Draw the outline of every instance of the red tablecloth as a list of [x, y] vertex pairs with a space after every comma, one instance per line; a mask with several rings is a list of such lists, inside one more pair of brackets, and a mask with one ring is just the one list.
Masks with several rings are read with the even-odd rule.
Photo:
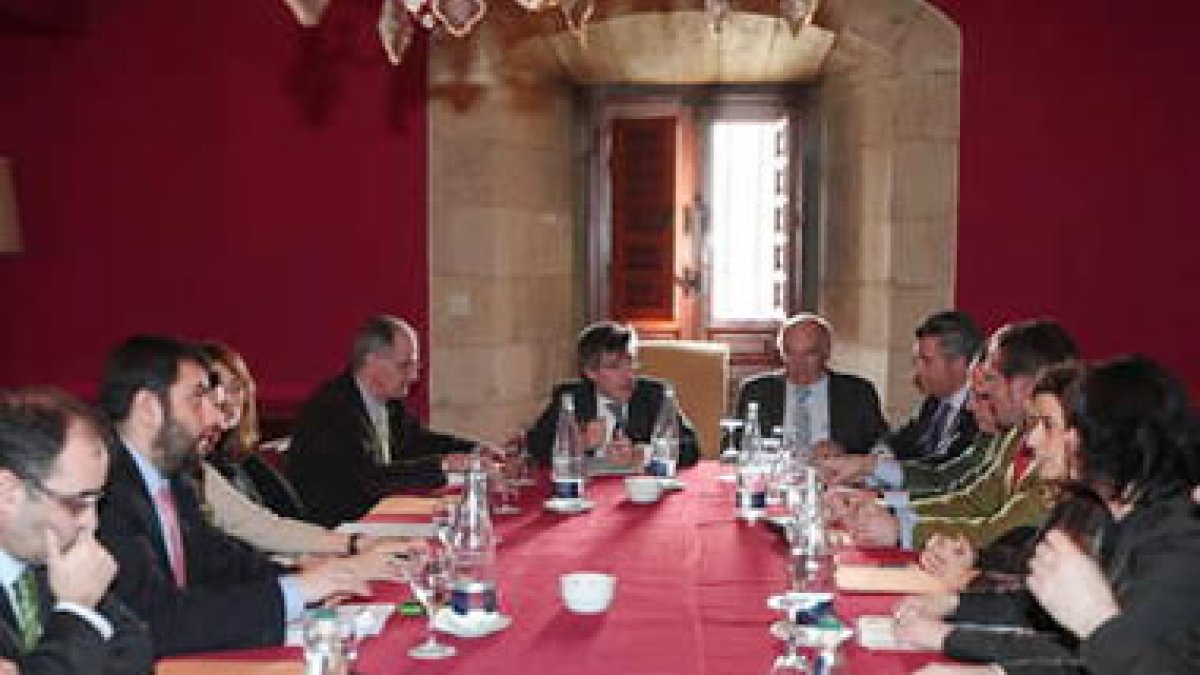
[[[688, 487], [651, 506], [634, 505], [625, 500], [621, 478], [599, 478], [588, 484], [588, 497], [596, 502], [596, 509], [585, 515], [561, 516], [541, 510], [545, 486], [524, 489], [521, 515], [494, 518], [502, 539], [498, 552], [502, 611], [515, 619], [510, 627], [499, 634], [477, 639], [443, 638], [458, 647], [458, 656], [443, 661], [419, 662], [406, 656], [405, 651], [423, 637], [424, 618], [393, 617], [383, 635], [364, 644], [356, 670], [367, 675], [394, 673], [537, 673], [740, 674], [766, 672], [783, 645], [769, 635], [768, 626], [779, 616], [765, 606], [765, 598], [786, 588], [785, 550], [779, 538], [764, 525], [752, 526], [733, 518], [732, 485], [716, 478], [729, 469], [707, 462], [680, 475]], [[570, 614], [559, 600], [558, 575], [575, 570], [606, 571], [618, 576], [616, 596], [610, 611], [597, 617]], [[870, 652], [850, 642], [844, 647], [847, 673], [877, 675], [908, 673], [935, 657], [930, 654]], [[889, 613], [896, 596], [840, 594], [834, 606], [839, 616], [850, 626], [858, 615]], [[222, 654], [243, 659], [301, 659], [298, 649], [264, 649]], [[385, 583], [377, 588], [382, 598], [403, 598], [404, 590]], [[844, 553], [839, 555], [896, 558], [892, 552]]]

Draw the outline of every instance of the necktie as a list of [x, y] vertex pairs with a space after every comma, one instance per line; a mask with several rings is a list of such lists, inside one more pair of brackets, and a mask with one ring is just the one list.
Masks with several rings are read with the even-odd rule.
[[35, 574], [31, 567], [26, 567], [13, 583], [13, 594], [15, 602], [15, 612], [21, 633], [22, 645], [22, 650], [27, 653], [34, 648], [41, 636], [42, 630], [38, 592]]
[[926, 456], [935, 456], [941, 454], [944, 449], [941, 446], [944, 428], [952, 406], [945, 401], [939, 400], [938, 406], [931, 420], [926, 436]]
[[617, 435], [618, 428], [621, 433], [627, 435], [627, 423], [625, 417], [624, 407], [621, 403], [614, 401], [609, 401], [607, 405], [613, 420], [613, 426], [611, 436], [614, 439]]
[[389, 414], [386, 407], [380, 407], [375, 418], [376, 430], [380, 446], [380, 457], [381, 463], [386, 465], [391, 463], [392, 459], [389, 419]]
[[168, 484], [164, 484], [156, 491], [155, 499], [164, 537], [167, 542], [168, 555], [173, 575], [178, 587], [183, 588], [187, 584], [186, 556], [183, 545], [174, 497]]
[[811, 445], [811, 420], [807, 404], [810, 396], [809, 387], [799, 386], [795, 389], [796, 410], [794, 423], [797, 442], [801, 448], [807, 450]]

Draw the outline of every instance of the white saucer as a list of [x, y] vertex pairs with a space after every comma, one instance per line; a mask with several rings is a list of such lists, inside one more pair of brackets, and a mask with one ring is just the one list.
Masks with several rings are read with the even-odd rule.
[[833, 593], [827, 592], [813, 592], [791, 591], [786, 593], [770, 596], [766, 601], [768, 608], [777, 611], [789, 611], [793, 608], [804, 606], [811, 606], [821, 602], [826, 602], [833, 599]]
[[799, 645], [821, 649], [835, 648], [855, 633], [847, 627], [830, 628], [814, 626], [798, 626], [790, 622], [781, 620], [773, 623], [770, 628], [770, 634], [777, 639], [786, 641], [794, 635]]
[[435, 617], [434, 626], [438, 631], [462, 638], [473, 638], [486, 636], [505, 629], [511, 622], [512, 618], [498, 613], [476, 612], [466, 617], [460, 616], [447, 607], [443, 607]]
[[659, 481], [661, 488], [666, 491], [674, 491], [686, 489], [686, 483], [676, 477], [666, 477], [664, 478], [660, 478]]
[[591, 510], [594, 506], [594, 502], [586, 499], [554, 498], [549, 498], [544, 503], [545, 509], [554, 512], [562, 514], [574, 514], [583, 513]]

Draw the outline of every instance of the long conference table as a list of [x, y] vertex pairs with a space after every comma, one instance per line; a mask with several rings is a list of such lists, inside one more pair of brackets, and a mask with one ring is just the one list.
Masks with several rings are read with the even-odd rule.
[[[490, 636], [470, 639], [440, 636], [459, 650], [455, 657], [438, 661], [417, 661], [405, 652], [424, 637], [425, 618], [393, 615], [381, 635], [363, 642], [354, 671], [363, 675], [461, 673], [538, 673], [708, 675], [767, 673], [784, 645], [767, 631], [780, 614], [766, 607], [766, 598], [788, 588], [787, 549], [777, 533], [762, 524], [752, 525], [733, 517], [733, 484], [719, 479], [730, 467], [704, 462], [679, 474], [687, 489], [666, 494], [656, 505], [637, 505], [627, 501], [620, 477], [600, 477], [589, 482], [587, 491], [596, 508], [581, 515], [557, 515], [541, 508], [549, 489], [545, 483], [521, 489], [521, 514], [493, 517], [501, 540], [497, 553], [501, 611], [514, 618], [509, 628]], [[282, 647], [216, 653], [164, 660], [157, 671], [163, 675], [215, 672], [282, 674], [303, 672], [301, 649]], [[592, 616], [574, 615], [561, 604], [558, 575], [578, 570], [603, 571], [618, 577], [615, 599], [607, 613]], [[843, 647], [844, 673], [878, 675], [905, 674], [939, 658], [931, 653], [870, 651], [861, 647], [853, 637]], [[851, 628], [859, 615], [890, 613], [898, 595], [837, 593], [834, 612]], [[839, 561], [890, 563], [910, 558], [900, 551], [844, 549], [838, 552]], [[398, 584], [378, 583], [374, 602], [407, 599], [408, 591]], [[412, 521], [422, 516], [393, 514], [369, 515], [371, 522]]]

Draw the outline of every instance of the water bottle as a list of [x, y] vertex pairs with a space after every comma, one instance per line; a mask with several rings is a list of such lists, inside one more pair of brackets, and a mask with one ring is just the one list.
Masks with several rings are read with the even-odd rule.
[[575, 413], [574, 401], [570, 393], [562, 393], [556, 433], [552, 449], [552, 473], [553, 497], [561, 499], [584, 499], [584, 461], [581, 435]]
[[675, 475], [679, 451], [679, 416], [674, 389], [668, 385], [664, 390], [663, 400], [651, 436], [651, 455], [646, 467], [646, 472], [651, 475], [663, 477], [671, 477]]
[[331, 608], [318, 608], [306, 615], [304, 620], [303, 629], [305, 668], [305, 675], [346, 675], [349, 671], [348, 659], [343, 647], [335, 609]]
[[453, 573], [450, 604], [453, 611], [464, 616], [474, 611], [495, 612], [497, 608], [497, 594], [495, 581], [496, 537], [488, 509], [488, 477], [481, 464], [481, 460], [476, 455], [467, 471], [463, 501], [457, 510], [448, 538], [448, 546], [453, 553]]
[[769, 468], [765, 462], [762, 433], [758, 418], [759, 410], [758, 402], [752, 400], [748, 405], [738, 460], [736, 480], [736, 512], [738, 516], [752, 522], [765, 514], [769, 473]]

